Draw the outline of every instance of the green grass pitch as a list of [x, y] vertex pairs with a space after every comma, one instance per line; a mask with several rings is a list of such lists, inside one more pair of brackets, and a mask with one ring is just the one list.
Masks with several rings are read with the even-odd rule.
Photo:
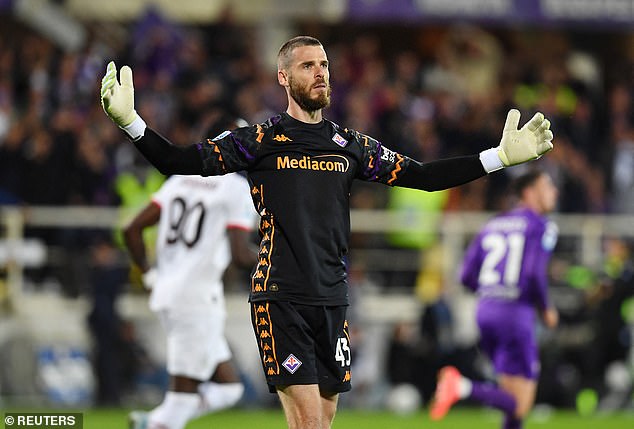
[[[451, 411], [447, 417], [439, 422], [430, 421], [425, 411], [407, 415], [402, 415], [381, 411], [374, 412], [343, 409], [337, 413], [332, 429], [463, 429], [499, 429], [501, 421], [501, 414], [487, 409], [458, 408]], [[583, 417], [572, 411], [554, 411], [550, 413], [530, 416], [523, 429], [623, 429], [634, 428], [634, 412], [604, 415], [598, 414]], [[281, 410], [252, 410], [234, 409], [205, 416], [189, 423], [185, 429], [208, 429], [212, 428], [235, 429], [281, 429], [286, 428], [284, 417]], [[127, 428], [127, 409], [94, 409], [84, 411], [84, 429], [108, 429]]]

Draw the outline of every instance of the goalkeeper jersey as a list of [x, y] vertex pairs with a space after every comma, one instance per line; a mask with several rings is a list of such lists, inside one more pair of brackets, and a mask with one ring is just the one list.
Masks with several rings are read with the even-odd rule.
[[200, 151], [203, 162], [203, 174], [210, 175], [247, 169], [253, 202], [261, 217], [259, 232], [260, 236], [259, 261], [252, 274], [250, 300], [285, 300], [299, 303], [321, 305], [348, 305], [348, 297], [345, 261], [350, 231], [349, 208], [350, 191], [354, 178], [392, 185], [410, 159], [390, 150], [373, 138], [324, 120], [316, 124], [303, 123], [283, 113], [261, 124], [225, 132], [201, 145]]

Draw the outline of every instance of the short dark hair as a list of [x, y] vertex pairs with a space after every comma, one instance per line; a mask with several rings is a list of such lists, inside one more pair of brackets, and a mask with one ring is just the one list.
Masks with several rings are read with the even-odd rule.
[[311, 36], [296, 36], [285, 42], [281, 47], [278, 52], [277, 61], [278, 59], [278, 68], [283, 69], [287, 67], [289, 62], [291, 51], [297, 47], [306, 46], [323, 46], [319, 40]]
[[516, 197], [521, 198], [523, 191], [527, 188], [533, 185], [542, 175], [546, 174], [545, 171], [538, 169], [533, 169], [528, 172], [521, 175], [515, 178], [511, 183], [510, 188], [512, 192]]

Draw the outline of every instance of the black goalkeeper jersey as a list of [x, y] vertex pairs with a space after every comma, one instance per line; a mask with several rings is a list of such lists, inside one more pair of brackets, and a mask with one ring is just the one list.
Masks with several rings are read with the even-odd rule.
[[250, 300], [285, 300], [306, 304], [329, 305], [348, 305], [348, 291], [344, 258], [347, 253], [350, 230], [349, 209], [350, 191], [354, 178], [388, 184], [393, 183], [409, 159], [382, 146], [378, 141], [354, 131], [341, 128], [327, 119], [315, 124], [302, 123], [283, 113], [262, 124], [226, 132], [202, 145], [203, 176], [242, 170], [247, 170], [254, 204], [261, 217], [259, 261], [252, 275]]
[[486, 174], [477, 154], [422, 163], [392, 151], [373, 138], [353, 130], [345, 129], [326, 119], [316, 124], [303, 123], [283, 112], [261, 124], [225, 132], [213, 139], [186, 147], [177, 147], [149, 127], [135, 144], [148, 160], [164, 174], [190, 174], [215, 175], [244, 170], [248, 174], [254, 206], [261, 216], [259, 232], [261, 239], [258, 262], [252, 273], [250, 298], [252, 302], [264, 300], [282, 300], [311, 305], [348, 305], [348, 290], [344, 257], [348, 251], [350, 228], [349, 209], [350, 191], [354, 179], [432, 191], [460, 185]]

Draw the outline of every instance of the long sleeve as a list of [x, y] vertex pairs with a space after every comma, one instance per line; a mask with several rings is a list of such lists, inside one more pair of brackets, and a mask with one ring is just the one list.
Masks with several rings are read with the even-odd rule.
[[482, 177], [487, 174], [483, 167], [478, 155], [471, 155], [444, 159], [423, 163], [414, 160], [410, 160], [405, 170], [393, 184], [395, 186], [419, 189], [427, 191], [437, 191], [461, 185]]
[[144, 136], [133, 143], [145, 158], [164, 175], [180, 174], [187, 175], [203, 175], [203, 164], [200, 154], [200, 144], [181, 146], [175, 145], [152, 129], [148, 127], [145, 131]]
[[348, 138], [355, 141], [361, 149], [361, 166], [358, 177], [363, 180], [379, 182], [388, 185], [430, 191], [442, 190], [461, 185], [487, 175], [479, 154], [466, 156], [448, 158], [422, 163], [392, 150], [370, 136], [352, 130], [347, 133]]

